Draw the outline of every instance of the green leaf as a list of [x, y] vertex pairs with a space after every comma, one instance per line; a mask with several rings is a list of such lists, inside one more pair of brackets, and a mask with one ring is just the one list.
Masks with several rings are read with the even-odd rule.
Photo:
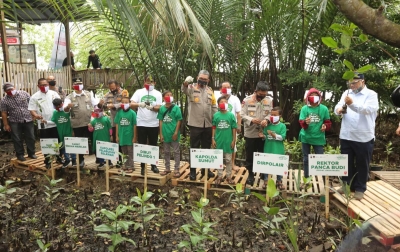
[[271, 220], [274, 222], [278, 222], [278, 223], [283, 221], [287, 218], [285, 217], [276, 217]]
[[368, 36], [365, 34], [361, 34], [360, 33], [359, 38], [361, 41], [361, 42], [365, 42], [368, 41]]
[[120, 216], [120, 215], [124, 214], [127, 210], [127, 207], [123, 205], [119, 205], [116, 210], [116, 215]]
[[197, 211], [192, 211], [191, 213], [195, 221], [200, 224], [202, 222], [202, 218], [201, 213], [200, 213]]
[[335, 23], [331, 25], [330, 28], [334, 30], [339, 32], [343, 32], [343, 26], [339, 24]]
[[267, 213], [270, 215], [274, 215], [278, 213], [280, 209], [279, 207], [271, 207], [268, 211]]
[[144, 193], [142, 198], [144, 202], [148, 201], [151, 197], [153, 194], [152, 192], [146, 192]]
[[354, 71], [354, 67], [352, 63], [349, 61], [345, 59], [343, 62], [348, 69], [352, 71]]
[[214, 230], [208, 227], [204, 227], [202, 230], [203, 235], [204, 234], [208, 234], [206, 233], [211, 232]]
[[100, 224], [102, 225], [96, 226], [94, 227], [94, 231], [101, 232], [114, 232], [114, 227], [108, 224]]
[[276, 185], [274, 180], [273, 179], [269, 179], [268, 181], [267, 188], [267, 194], [269, 198], [270, 199], [271, 199], [279, 195], [279, 191], [276, 189]]
[[[5, 186], [7, 187], [11, 184], [16, 182], [12, 180], [8, 180], [5, 182]], [[39, 239], [39, 241], [40, 241], [40, 240]]]
[[256, 196], [257, 198], [263, 202], [266, 202], [266, 198], [262, 195], [258, 193], [254, 192], [252, 192], [252, 195]]
[[181, 226], [181, 230], [182, 228], [186, 233], [190, 235], [191, 233], [190, 228], [193, 227], [189, 224], [185, 224]]
[[241, 183], [237, 183], [236, 186], [236, 192], [243, 192], [243, 184]]
[[366, 65], [358, 69], [357, 70], [358, 73], [364, 73], [370, 70], [371, 68], [372, 70], [372, 65], [368, 65], [370, 64]]
[[183, 240], [185, 241], [181, 241], [178, 245], [178, 248], [186, 248], [190, 249], [190, 247], [191, 243], [189, 241]]
[[97, 235], [97, 236], [109, 239], [111, 239], [111, 235], [106, 233], [100, 233], [98, 234]]
[[321, 38], [323, 43], [327, 46], [331, 48], [338, 48], [338, 45], [336, 41], [331, 37], [323, 37]]
[[343, 74], [342, 79], [349, 80], [353, 79], [354, 77], [354, 72], [352, 71], [347, 71]]
[[353, 30], [359, 27], [356, 26], [358, 25], [356, 25], [353, 23], [350, 24], [350, 29]]
[[128, 227], [134, 224], [134, 222], [132, 221], [117, 221], [117, 223], [123, 230], [127, 230], [130, 228]]
[[152, 214], [144, 217], [144, 222], [148, 222], [149, 221], [155, 217], [155, 214]]
[[138, 228], [142, 228], [143, 230], [143, 227], [142, 223], [135, 223], [134, 228], [135, 232]]
[[203, 240], [203, 236], [197, 235], [193, 236], [190, 236], [191, 244], [192, 242], [193, 246], [194, 246], [198, 245], [196, 244]]
[[114, 247], [115, 247], [119, 244], [124, 241], [123, 236], [122, 238], [121, 234], [117, 233], [119, 234], [112, 234], [111, 239]]
[[44, 245], [42, 241], [39, 239], [36, 240], [36, 241], [40, 249], [43, 250], [44, 249]]
[[351, 42], [351, 37], [348, 35], [343, 33], [341, 36], [341, 44], [347, 49], [349, 49]]
[[333, 50], [333, 51], [338, 54], [342, 54], [346, 51], [348, 51], [346, 49], [338, 48], [336, 49]]
[[108, 219], [112, 220], [116, 220], [117, 217], [115, 213], [105, 209], [101, 209], [101, 213], [102, 213], [107, 216]]

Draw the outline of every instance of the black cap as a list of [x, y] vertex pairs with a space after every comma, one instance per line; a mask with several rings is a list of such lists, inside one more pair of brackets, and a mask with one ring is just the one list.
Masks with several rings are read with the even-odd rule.
[[364, 79], [364, 75], [361, 73], [359, 73], [355, 72], [355, 75], [353, 79]]
[[76, 84], [83, 83], [81, 78], [77, 77], [78, 78], [73, 78], [72, 80], [73, 84]]

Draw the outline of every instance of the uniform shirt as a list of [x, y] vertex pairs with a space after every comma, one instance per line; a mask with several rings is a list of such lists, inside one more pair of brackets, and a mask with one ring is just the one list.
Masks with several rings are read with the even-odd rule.
[[326, 144], [325, 132], [320, 130], [324, 121], [330, 119], [329, 111], [327, 107], [322, 104], [318, 104], [320, 105], [314, 107], [306, 105], [302, 107], [300, 113], [299, 120], [306, 120], [306, 118], [310, 117], [310, 123], [306, 129], [303, 128], [301, 129], [298, 137], [300, 142], [305, 143], [312, 145], [316, 145], [321, 146]]
[[252, 123], [251, 120], [257, 118], [261, 120], [268, 119], [270, 115], [270, 112], [272, 108], [272, 101], [271, 97], [266, 96], [264, 99], [258, 102], [255, 97], [255, 93], [245, 98], [242, 103], [242, 108], [240, 113], [242, 120], [244, 123], [244, 136], [250, 138], [259, 138], [259, 132], [262, 132], [262, 128], [261, 125]]
[[340, 139], [348, 140], [353, 141], [365, 143], [370, 141], [375, 138], [375, 120], [377, 116], [377, 112], [379, 108], [377, 93], [369, 89], [365, 86], [359, 93], [355, 94], [352, 90], [346, 91], [343, 93], [339, 102], [335, 107], [335, 112], [337, 115], [337, 109], [340, 108], [345, 104], [344, 100], [346, 96], [348, 96], [353, 99], [353, 103], [347, 107], [347, 113], [343, 114], [340, 133]]
[[122, 109], [120, 109], [116, 114], [114, 121], [115, 124], [118, 125], [118, 131], [119, 145], [122, 146], [132, 146], [133, 144], [134, 131], [134, 127], [137, 123], [136, 112], [131, 109], [130, 109], [126, 111]]
[[[172, 137], [175, 132], [176, 126], [178, 122], [182, 120], [182, 116], [180, 108], [176, 105], [170, 105], [174, 107], [167, 113], [165, 112], [169, 109], [164, 105], [160, 107], [157, 118], [158, 119], [163, 122], [162, 123], [162, 127], [161, 131], [164, 139], [164, 142], [168, 143], [173, 142]], [[180, 140], [180, 133], [178, 130], [178, 136], [176, 141], [174, 142], [179, 142]]]
[[10, 122], [17, 123], [31, 122], [32, 121], [32, 117], [29, 111], [28, 110], [28, 105], [30, 97], [30, 95], [26, 92], [21, 90], [17, 90], [15, 95], [11, 96], [5, 95], [0, 104], [0, 110], [8, 112], [9, 120]]
[[224, 154], [225, 153], [233, 153], [234, 151], [235, 150], [231, 148], [231, 145], [233, 138], [232, 130], [237, 128], [237, 126], [236, 121], [234, 116], [231, 112], [227, 112], [223, 113], [219, 111], [218, 112], [214, 114], [212, 123], [215, 128], [215, 135], [216, 149], [222, 149]]
[[112, 123], [112, 127], [115, 127], [115, 123], [114, 121], [116, 113], [117, 115], [117, 110], [120, 108], [121, 104], [122, 97], [121, 92], [122, 94], [122, 89], [118, 89], [118, 90], [117, 94], [114, 95], [111, 91], [106, 94], [103, 99], [104, 99], [105, 102], [103, 108], [104, 110], [108, 110], [107, 105], [109, 104], [113, 104], [114, 106], [114, 108], [110, 109], [110, 119]]
[[[284, 155], [285, 153], [284, 146], [283, 142], [286, 137], [286, 125], [280, 122], [276, 123], [278, 124], [273, 124], [271, 123], [266, 126], [263, 131], [263, 134], [266, 136], [264, 146], [264, 153], [277, 154]], [[276, 134], [276, 138], [274, 138], [268, 134], [268, 130], [272, 131]]]
[[[92, 106], [96, 106], [99, 102], [99, 99], [94, 97], [93, 93], [91, 90], [89, 93], [92, 105]], [[64, 108], [65, 108], [71, 103], [71, 99], [67, 96], [64, 101]], [[83, 89], [81, 94], [77, 94], [75, 91], [71, 94], [69, 95], [73, 97], [78, 97], [86, 94], [85, 93]]]
[[182, 84], [181, 91], [187, 95], [188, 105], [188, 125], [193, 127], [206, 128], [212, 127], [212, 120], [213, 116], [217, 111], [216, 100], [212, 89], [207, 86], [203, 88], [199, 88], [197, 84], [191, 84], [187, 86], [183, 85]]
[[[45, 121], [46, 119], [47, 123], [48, 124], [44, 124], [45, 128], [51, 128], [56, 127], [55, 123], [51, 121], [54, 109], [52, 102], [55, 98], [60, 98], [60, 97], [57, 92], [48, 89], [47, 93], [43, 93], [39, 91], [32, 95], [29, 102], [28, 109], [30, 111], [36, 111], [37, 114], [42, 116]], [[38, 124], [38, 128], [41, 129], [40, 120], [37, 120]]]
[[[138, 89], [133, 95], [130, 100], [136, 103], [149, 102], [152, 106], [161, 105], [162, 103], [162, 94], [158, 91], [154, 89], [155, 90], [149, 91], [145, 89], [147, 88], [141, 88], [143, 89]], [[138, 107], [137, 120], [138, 123], [137, 126], [152, 127], [157, 127], [159, 126], [159, 122], [157, 118], [157, 112], [149, 110], [150, 109]]]

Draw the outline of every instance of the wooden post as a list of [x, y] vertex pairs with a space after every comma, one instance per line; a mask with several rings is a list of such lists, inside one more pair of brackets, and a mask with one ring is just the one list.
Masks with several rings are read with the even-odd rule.
[[208, 179], [208, 168], [203, 168], [205, 169], [204, 184], [204, 199], [207, 199], [207, 195]]
[[55, 180], [55, 173], [54, 169], [53, 160], [52, 159], [48, 160], [50, 161], [51, 167], [52, 180]]
[[148, 190], [147, 189], [147, 162], [145, 165], [144, 180], [144, 191]]
[[[268, 183], [269, 179], [272, 179], [272, 175], [269, 174], [268, 177], [267, 181], [265, 186], [266, 186], [265, 192], [266, 196], [265, 197], [266, 199], [265, 206], [268, 206], [269, 204], [269, 199], [270, 201], [267, 191], [268, 187]], [[262, 176], [262, 174], [259, 175]], [[265, 181], [264, 182], [265, 184]]]
[[109, 192], [109, 161], [107, 158], [106, 163], [106, 191]]
[[77, 166], [77, 186], [80, 187], [80, 165], [79, 154], [76, 154]]
[[6, 31], [5, 24], [5, 20], [3, 8], [4, 8], [3, 0], [0, 0], [0, 17], [1, 21], [0, 28], [0, 34], [2, 41], [2, 46], [4, 62], [4, 66], [6, 75], [3, 77], [5, 77], [5, 81], [10, 81], [11, 75], [10, 77], [7, 70], [8, 66], [7, 64], [9, 61], [9, 53], [8, 49]]
[[329, 220], [329, 189], [330, 191], [329, 186], [329, 176], [325, 176], [325, 209], [326, 219]]

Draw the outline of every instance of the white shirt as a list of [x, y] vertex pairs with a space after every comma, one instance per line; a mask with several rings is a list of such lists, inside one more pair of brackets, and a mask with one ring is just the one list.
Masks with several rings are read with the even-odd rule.
[[379, 108], [377, 93], [369, 89], [365, 86], [359, 93], [355, 94], [352, 90], [346, 91], [343, 93], [339, 102], [335, 107], [334, 113], [337, 114], [337, 109], [341, 108], [345, 104], [344, 100], [346, 96], [348, 96], [353, 99], [353, 103], [347, 107], [347, 113], [343, 115], [341, 126], [340, 135], [340, 139], [360, 142], [364, 143], [369, 141], [375, 138], [375, 120], [377, 116], [377, 112]]
[[[46, 92], [48, 93], [43, 93], [39, 91], [32, 95], [29, 101], [28, 108], [29, 111], [36, 111], [37, 114], [42, 116], [45, 121], [46, 119], [47, 123], [46, 125], [45, 123], [45, 128], [51, 128], [56, 127], [55, 123], [51, 121], [51, 120], [53, 113], [54, 109], [55, 111], [52, 101], [56, 98], [60, 98], [60, 97], [57, 92], [50, 90]], [[38, 128], [41, 129], [40, 122], [41, 124], [40, 120], [37, 120]]]
[[[162, 103], [162, 95], [159, 91], [155, 90], [149, 91], [144, 88], [136, 90], [136, 91], [131, 98], [131, 102], [132, 101], [136, 103], [147, 102], [148, 100], [152, 106], [161, 105]], [[137, 126], [154, 127], [158, 127], [159, 125], [159, 121], [157, 118], [157, 112], [149, 110], [150, 109], [138, 107], [137, 120]]]
[[238, 97], [233, 95], [230, 95], [228, 101], [229, 106], [228, 110], [232, 113], [234, 114], [237, 123], [237, 113], [240, 113], [241, 111], [241, 103]]
[[[100, 99], [94, 97], [94, 96], [92, 91], [88, 92], [90, 93], [91, 102], [93, 107], [97, 105], [98, 104]], [[64, 106], [62, 107], [66, 108], [71, 102], [70, 98], [68, 98], [66, 97], [64, 101]], [[72, 94], [73, 97], [78, 97], [84, 95], [85, 95], [84, 91], [83, 89], [81, 94], [78, 94], [74, 91]]]

